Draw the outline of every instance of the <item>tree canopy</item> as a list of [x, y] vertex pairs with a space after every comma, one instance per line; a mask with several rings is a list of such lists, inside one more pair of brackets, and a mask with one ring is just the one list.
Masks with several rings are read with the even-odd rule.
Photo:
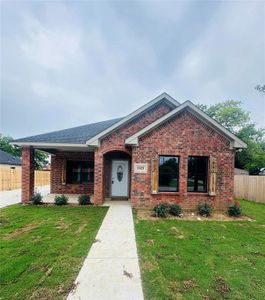
[[[13, 139], [11, 137], [0, 134], [0, 149], [16, 157], [21, 157], [22, 152], [21, 148], [13, 145], [11, 143]], [[38, 150], [36, 150], [35, 153], [34, 161], [35, 165], [35, 169], [41, 169], [48, 164], [48, 155], [42, 151]]]
[[247, 149], [240, 150], [236, 152], [235, 163], [236, 167], [248, 170], [252, 174], [257, 173], [260, 169], [265, 167], [265, 128], [257, 128], [255, 124], [251, 122], [250, 113], [244, 110], [240, 101], [228, 100], [209, 106], [200, 104], [197, 106], [225, 127], [235, 134], [247, 144]]

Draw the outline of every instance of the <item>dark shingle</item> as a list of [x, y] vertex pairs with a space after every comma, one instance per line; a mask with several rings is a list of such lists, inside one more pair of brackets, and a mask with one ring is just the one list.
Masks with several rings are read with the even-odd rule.
[[0, 149], [0, 164], [15, 165], [21, 165], [21, 159], [18, 157], [13, 156], [10, 154]]
[[54, 143], [60, 143], [81, 144], [85, 144], [87, 140], [91, 138], [104, 130], [109, 127], [121, 120], [123, 118], [118, 118], [96, 123], [89, 124], [72, 128], [51, 132], [33, 136], [17, 139], [12, 142], [33, 142]]

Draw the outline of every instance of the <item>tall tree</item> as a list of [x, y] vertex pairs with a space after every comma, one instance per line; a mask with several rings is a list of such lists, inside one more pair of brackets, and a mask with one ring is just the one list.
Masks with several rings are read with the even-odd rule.
[[225, 127], [234, 133], [235, 133], [240, 129], [244, 127], [250, 120], [250, 116], [249, 112], [243, 110], [241, 101], [230, 100], [226, 100], [228, 101], [221, 102], [210, 106], [204, 105], [199, 104], [198, 107], [204, 111], [211, 117], [213, 118]]
[[242, 168], [248, 170], [250, 174], [254, 174], [258, 172], [261, 168], [265, 167], [265, 130], [256, 128], [255, 124], [250, 123], [250, 114], [242, 108], [242, 103], [239, 101], [229, 100], [209, 106], [200, 104], [197, 106], [225, 127], [234, 133], [247, 144], [248, 148], [236, 152], [235, 167]]
[[[0, 149], [12, 155], [17, 157], [21, 157], [22, 152], [20, 147], [15, 146], [11, 144], [12, 140], [13, 140], [11, 137], [0, 134]], [[45, 165], [46, 166], [48, 162], [48, 155], [42, 151], [38, 150], [35, 151], [35, 157], [34, 159], [35, 169], [41, 170]]]

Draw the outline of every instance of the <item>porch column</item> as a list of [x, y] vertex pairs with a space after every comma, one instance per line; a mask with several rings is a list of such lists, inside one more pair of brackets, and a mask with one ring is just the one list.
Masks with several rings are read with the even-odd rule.
[[95, 205], [100, 205], [104, 203], [103, 183], [104, 182], [103, 178], [104, 166], [103, 154], [99, 152], [98, 148], [95, 152], [94, 171], [94, 192], [93, 201]]
[[22, 179], [21, 177], [22, 183], [22, 203], [26, 205], [29, 201], [30, 197], [34, 192], [34, 149], [30, 148], [22, 148]]

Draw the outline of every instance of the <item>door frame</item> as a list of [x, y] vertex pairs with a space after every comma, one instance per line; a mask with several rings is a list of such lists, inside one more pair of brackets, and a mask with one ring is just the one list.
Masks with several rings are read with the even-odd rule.
[[[130, 190], [131, 179], [130, 172], [130, 160], [128, 159], [111, 159], [110, 177], [110, 198], [113, 199], [127, 199], [129, 198]], [[112, 173], [113, 165], [113, 161], [127, 161], [128, 163], [128, 167], [127, 188], [127, 195], [125, 196], [112, 196]]]

